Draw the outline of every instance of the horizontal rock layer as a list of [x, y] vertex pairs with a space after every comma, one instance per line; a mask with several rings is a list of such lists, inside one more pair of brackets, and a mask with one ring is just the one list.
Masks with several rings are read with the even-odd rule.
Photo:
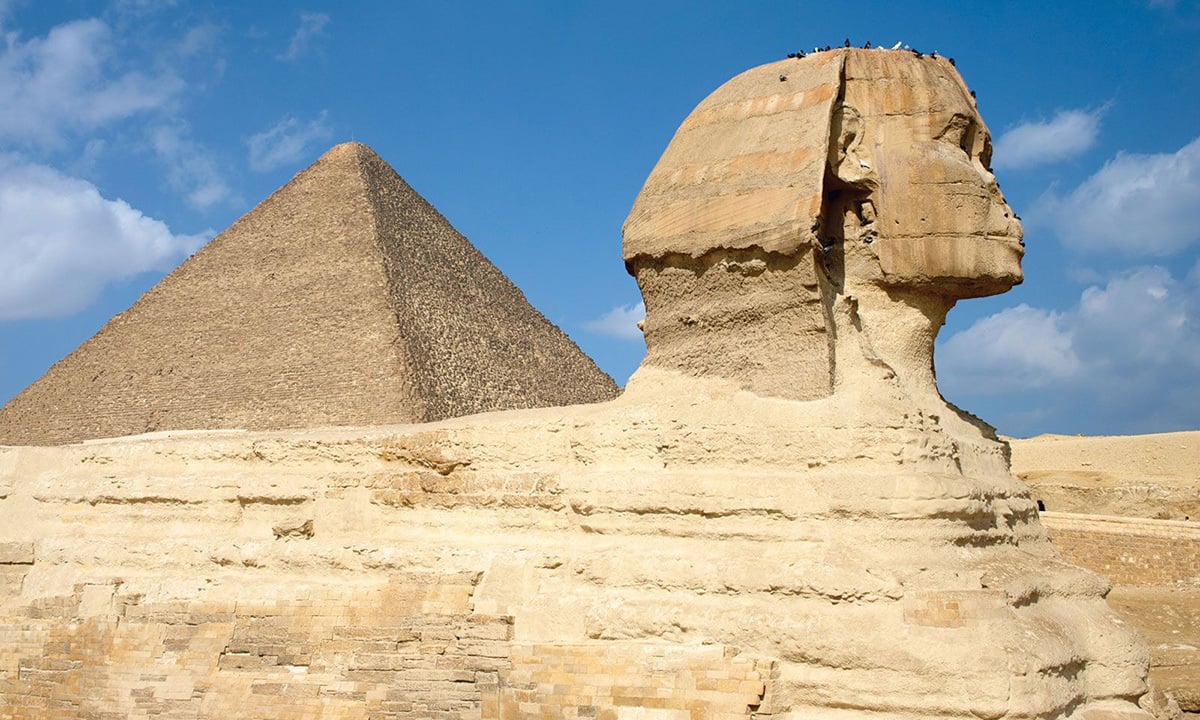
[[956, 441], [919, 413], [882, 425], [839, 425], [836, 404], [763, 401], [745, 393], [701, 395], [679, 402], [670, 376], [661, 376], [658, 402], [623, 401], [562, 411], [521, 411], [429, 425], [340, 432], [232, 433], [0, 450], [6, 496], [0, 503], [6, 591], [0, 609], [0, 707], [18, 717], [74, 717], [87, 713], [230, 716], [276, 706], [334, 717], [527, 717], [544, 711], [567, 717], [631, 707], [678, 711], [681, 717], [799, 717], [817, 711], [836, 717], [1046, 717], [1140, 696], [1145, 657], [1104, 605], [1105, 581], [1062, 562], [1047, 541], [1025, 487], [993, 471], [1006, 460], [1002, 445]]

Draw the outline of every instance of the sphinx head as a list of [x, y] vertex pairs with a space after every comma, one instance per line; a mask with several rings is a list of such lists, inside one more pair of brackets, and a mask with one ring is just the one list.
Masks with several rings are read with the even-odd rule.
[[990, 139], [968, 90], [948, 60], [900, 51], [840, 49], [765, 65], [740, 74], [713, 92], [684, 121], [643, 187], [624, 226], [624, 259], [646, 297], [647, 365], [728, 378], [759, 394], [805, 400], [831, 394], [838, 352], [838, 299], [854, 301], [866, 291], [919, 304], [934, 326], [957, 299], [997, 294], [1021, 281], [1021, 228], [990, 173]]

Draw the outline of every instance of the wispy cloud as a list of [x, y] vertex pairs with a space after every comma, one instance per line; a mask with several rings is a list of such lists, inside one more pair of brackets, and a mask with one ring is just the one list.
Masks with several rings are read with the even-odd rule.
[[617, 306], [601, 317], [583, 324], [588, 332], [629, 340], [642, 339], [643, 335], [638, 325], [645, 317], [646, 311], [644, 302], [640, 302], [635, 305], [627, 305]]
[[1062, 312], [1021, 305], [986, 317], [938, 345], [937, 360], [939, 382], [949, 397], [1005, 396], [1010, 405], [1042, 408], [1045, 418], [1079, 415], [1118, 419], [1109, 432], [1147, 432], [1196, 426], [1200, 421], [1200, 408], [1194, 401], [1200, 394], [1200, 266], [1198, 262], [1184, 278], [1175, 278], [1165, 266], [1144, 266], [1122, 272], [1084, 290], [1073, 307]]
[[213, 234], [174, 235], [164, 223], [148, 217], [121, 200], [106, 200], [94, 185], [40, 165], [0, 157], [0, 259], [0, 320], [61, 316], [74, 313], [94, 301], [106, 284], [150, 270], [165, 270], [202, 245]]
[[173, 7], [177, 5], [177, 0], [115, 0], [112, 5], [113, 9], [120, 13], [139, 15], [153, 13]]
[[327, 140], [332, 136], [332, 131], [327, 122], [327, 113], [323, 111], [316, 119], [304, 122], [290, 116], [282, 119], [269, 129], [251, 136], [246, 141], [249, 148], [249, 165], [252, 170], [261, 172], [296, 163], [309, 156], [314, 146]]
[[185, 83], [171, 72], [150, 76], [137, 71], [112, 73], [114, 46], [111, 29], [98, 18], [69, 22], [52, 28], [46, 36], [22, 42], [14, 35], [8, 35], [0, 49], [0, 116], [0, 138], [19, 142], [58, 143], [66, 132], [92, 130], [112, 122], [169, 105], [182, 91]]
[[210, 52], [216, 48], [221, 32], [220, 26], [210, 23], [203, 23], [189, 29], [180, 40], [175, 49], [182, 57], [190, 57]]
[[1064, 243], [1080, 251], [1159, 256], [1169, 255], [1200, 242], [1200, 141], [1199, 137], [1174, 153], [1146, 154], [1119, 153], [1094, 174], [1062, 198], [1051, 189], [1036, 203], [1030, 215], [1031, 223], [1052, 226]]
[[998, 168], [1022, 168], [1064, 160], [1079, 156], [1094, 145], [1099, 131], [1100, 121], [1106, 108], [1102, 107], [1093, 111], [1075, 110], [1060, 111], [1052, 119], [1027, 122], [1006, 131], [996, 140], [993, 163]]
[[300, 22], [290, 41], [288, 49], [275, 57], [279, 60], [286, 61], [293, 61], [307, 53], [313, 40], [323, 34], [331, 19], [328, 14], [320, 13], [302, 12], [300, 16]]
[[205, 147], [191, 139], [185, 124], [154, 127], [150, 132], [150, 143], [159, 160], [165, 165], [169, 182], [174, 189], [183, 194], [188, 204], [200, 209], [206, 209], [220, 202], [234, 200], [233, 192], [224, 179], [216, 162]]

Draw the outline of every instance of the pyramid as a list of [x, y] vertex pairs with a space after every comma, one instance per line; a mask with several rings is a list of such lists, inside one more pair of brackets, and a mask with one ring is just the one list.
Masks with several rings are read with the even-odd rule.
[[0, 410], [0, 444], [57, 444], [155, 431], [206, 428], [272, 429], [317, 426], [425, 422], [487, 411], [596, 402], [614, 397], [619, 389], [572, 341], [531, 306], [518, 289], [365, 144], [339, 144], [227, 229]]

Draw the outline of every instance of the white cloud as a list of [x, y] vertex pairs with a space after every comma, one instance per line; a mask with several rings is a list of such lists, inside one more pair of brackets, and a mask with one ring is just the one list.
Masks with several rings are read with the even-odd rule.
[[56, 143], [66, 132], [90, 130], [139, 113], [164, 107], [180, 94], [184, 83], [174, 74], [166, 73], [151, 77], [133, 70], [111, 77], [114, 51], [112, 32], [105, 23], [97, 19], [75, 21], [56, 26], [44, 37], [22, 41], [16, 32], [4, 33], [0, 40], [0, 108], [0, 138], [41, 143]]
[[164, 223], [148, 217], [121, 200], [106, 200], [91, 183], [63, 175], [48, 167], [0, 158], [0, 271], [0, 320], [62, 316], [76, 312], [94, 301], [106, 284], [150, 270], [166, 270], [203, 244], [211, 232], [201, 235], [174, 235]]
[[1099, 129], [1100, 120], [1105, 108], [1101, 108], [1090, 112], [1081, 110], [1067, 110], [1058, 112], [1052, 120], [1027, 122], [1004, 132], [996, 141], [993, 156], [993, 165], [998, 168], [1021, 168], [1068, 159], [1082, 154], [1094, 145]]
[[587, 331], [598, 334], [606, 335], [622, 339], [642, 339], [643, 335], [638, 323], [645, 318], [646, 311], [644, 302], [640, 302], [635, 305], [627, 305], [617, 306], [598, 319], [586, 322], [584, 326]]
[[1147, 154], [1119, 153], [1097, 172], [1064, 197], [1059, 197], [1051, 190], [1038, 201], [1031, 216], [1032, 222], [1053, 226], [1064, 243], [1081, 251], [1158, 256], [1168, 255], [1200, 242], [1200, 137], [1173, 153]]
[[315, 120], [303, 122], [293, 117], [285, 117], [269, 129], [251, 136], [247, 141], [249, 148], [249, 165], [252, 170], [262, 172], [298, 162], [310, 154], [313, 145], [326, 140], [333, 134], [326, 121], [326, 112], [323, 111]]
[[292, 38], [286, 51], [275, 58], [285, 61], [294, 61], [306, 53], [312, 40], [322, 34], [330, 21], [330, 15], [323, 13], [302, 12], [300, 16], [300, 23]]
[[1109, 370], [1118, 375], [1136, 376], [1148, 371], [1164, 371], [1177, 364], [1176, 353], [1185, 352], [1194, 368], [1200, 369], [1200, 304], [1195, 303], [1200, 290], [1195, 272], [1182, 282], [1176, 281], [1164, 267], [1150, 266], [1128, 271], [1110, 280], [1105, 287], [1091, 286], [1082, 293], [1076, 313], [1073, 344], [1094, 370]]
[[1043, 387], [1078, 373], [1081, 363], [1072, 346], [1072, 338], [1062, 314], [1022, 304], [979, 320], [969, 328], [954, 335], [939, 348], [938, 358], [939, 376], [945, 389], [951, 393], [982, 389], [994, 394], [1009, 392], [1015, 389]]
[[[948, 398], [1002, 396], [1015, 415], [1041, 409], [1047, 421], [1056, 421], [1060, 432], [1147, 432], [1200, 426], [1200, 275], [1199, 262], [1183, 279], [1176, 278], [1163, 266], [1143, 266], [1115, 275], [1104, 284], [1085, 288], [1075, 306], [1064, 313], [1020, 305], [980, 320], [938, 346], [937, 361], [939, 381]], [[1062, 426], [1072, 416], [1077, 424], [1096, 423], [1082, 427]], [[1001, 428], [1010, 433], [1031, 428]]]
[[168, 169], [168, 180], [173, 188], [182, 193], [189, 204], [200, 209], [205, 209], [220, 202], [234, 200], [232, 191], [224, 180], [216, 162], [204, 147], [188, 137], [186, 126], [159, 126], [150, 131], [150, 142], [155, 153]]

